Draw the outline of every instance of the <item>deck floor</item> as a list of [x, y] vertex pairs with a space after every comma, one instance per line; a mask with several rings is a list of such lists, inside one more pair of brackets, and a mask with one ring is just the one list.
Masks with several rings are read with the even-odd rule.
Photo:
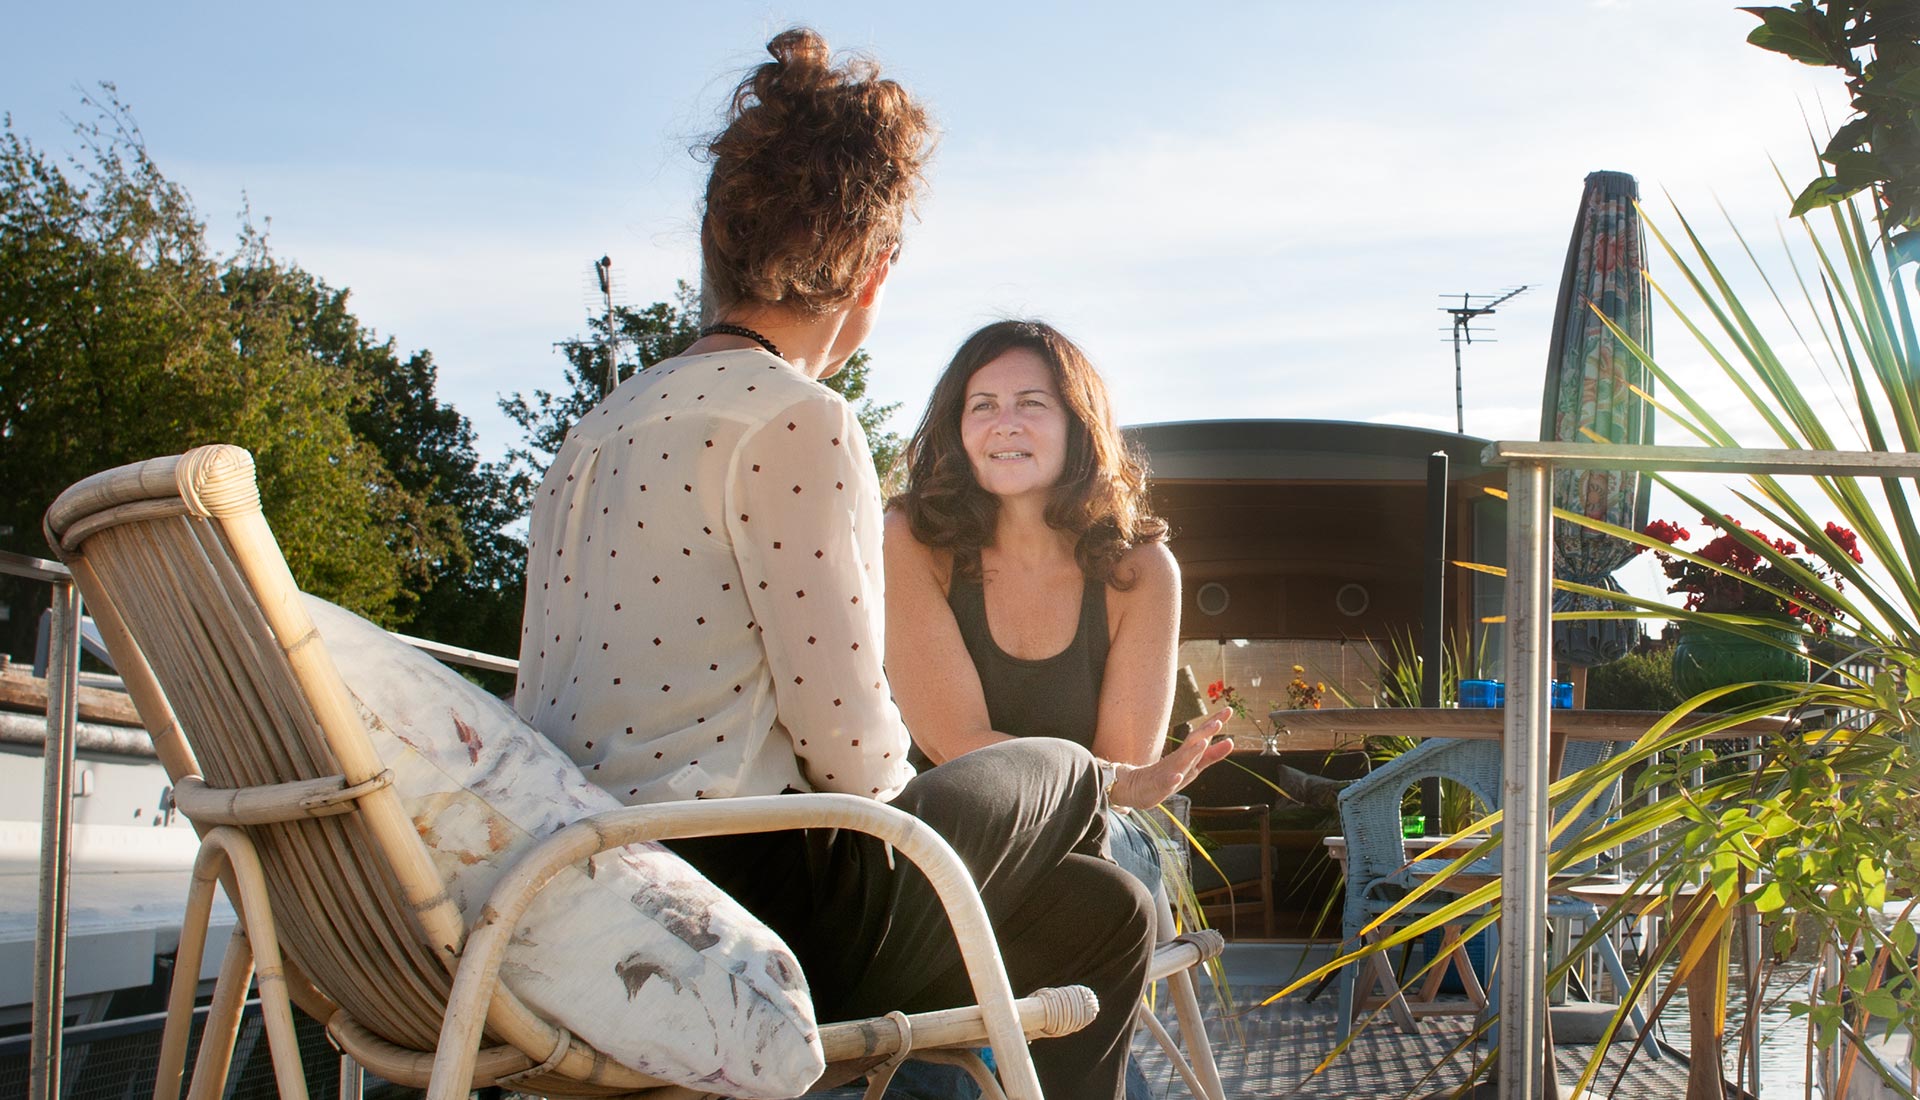
[[[1266, 1007], [1260, 1003], [1303, 970], [1301, 949], [1283, 945], [1229, 945], [1227, 961], [1232, 1012], [1225, 1011], [1211, 983], [1203, 983], [1199, 994], [1217, 1064], [1229, 1098], [1365, 1098], [1375, 1100], [1423, 1096], [1464, 1082], [1473, 1062], [1466, 1051], [1448, 1060], [1470, 1031], [1469, 1017], [1440, 1017], [1426, 1020], [1418, 1034], [1404, 1034], [1383, 1015], [1359, 1034], [1345, 1052], [1317, 1074], [1314, 1069], [1334, 1044], [1335, 1000], [1331, 989], [1311, 1002], [1298, 993]], [[1627, 1063], [1629, 1043], [1612, 1046], [1592, 1095], [1620, 1100], [1666, 1100], [1685, 1095], [1687, 1064], [1677, 1056], [1654, 1062], [1643, 1050]], [[1155, 1098], [1187, 1100], [1187, 1087], [1144, 1029], [1136, 1037], [1135, 1049]], [[1563, 1096], [1568, 1095], [1594, 1050], [1591, 1045], [1561, 1044], [1556, 1051]], [[1163, 996], [1158, 1012], [1170, 1031], [1178, 1034], [1170, 1003]], [[843, 1088], [824, 1095], [837, 1100], [860, 1097], [860, 1089]]]
[[[1311, 1004], [1297, 995], [1261, 1008], [1260, 1003], [1274, 987], [1235, 987], [1238, 1036], [1208, 994], [1202, 994], [1215, 1056], [1228, 1097], [1349, 1098], [1418, 1097], [1462, 1083], [1472, 1066], [1470, 1051], [1447, 1057], [1469, 1035], [1471, 1020], [1465, 1017], [1428, 1019], [1416, 1035], [1405, 1034], [1383, 1017], [1357, 1035], [1349, 1048], [1316, 1075], [1314, 1069], [1334, 1044], [1335, 1016], [1331, 992]], [[1686, 1094], [1686, 1065], [1676, 1057], [1654, 1063], [1643, 1051], [1627, 1065], [1629, 1043], [1613, 1045], [1593, 1092], [1623, 1100], [1666, 1100]], [[1143, 1036], [1136, 1048], [1155, 1097], [1185, 1098], [1187, 1090], [1152, 1040]], [[1595, 1049], [1591, 1045], [1564, 1044], [1555, 1048], [1563, 1095], [1568, 1095]], [[1163, 1013], [1172, 1030], [1170, 1011]]]

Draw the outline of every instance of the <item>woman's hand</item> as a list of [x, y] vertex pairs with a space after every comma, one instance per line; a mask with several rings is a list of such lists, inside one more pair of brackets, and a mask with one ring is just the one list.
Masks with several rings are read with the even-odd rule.
[[1204, 770], [1225, 757], [1233, 750], [1231, 738], [1219, 737], [1232, 713], [1231, 709], [1222, 709], [1212, 715], [1189, 735], [1182, 744], [1150, 766], [1116, 765], [1116, 777], [1108, 799], [1114, 807], [1147, 808], [1155, 806], [1182, 789]]

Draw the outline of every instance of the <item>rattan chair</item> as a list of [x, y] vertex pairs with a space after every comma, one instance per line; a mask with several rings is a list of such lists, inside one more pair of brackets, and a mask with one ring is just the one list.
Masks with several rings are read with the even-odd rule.
[[[201, 834], [154, 1095], [169, 1100], [178, 1095], [213, 889], [223, 883], [242, 918], [221, 967], [192, 1080], [190, 1100], [221, 1096], [248, 987], [256, 981], [281, 1097], [307, 1096], [289, 1003], [321, 1022], [342, 1050], [387, 1081], [428, 1089], [433, 1100], [460, 1100], [475, 1086], [499, 1085], [550, 1096], [646, 1095], [661, 1100], [709, 1095], [638, 1074], [534, 1013], [497, 980], [499, 966], [515, 921], [558, 868], [607, 848], [676, 836], [815, 827], [854, 828], [882, 837], [924, 871], [948, 908], [980, 1004], [974, 1007], [821, 1026], [829, 1086], [869, 1073], [874, 1096], [905, 1052], [992, 1045], [1007, 1096], [1040, 1097], [1025, 1039], [1073, 1032], [1090, 1021], [1098, 1005], [1083, 986], [1049, 989], [1015, 1000], [972, 879], [946, 843], [921, 822], [878, 802], [844, 795], [796, 795], [631, 807], [577, 823], [540, 842], [502, 877], [479, 921], [465, 927], [379, 760], [261, 512], [250, 454], [232, 446], [210, 446], [97, 474], [63, 492], [46, 516], [48, 539], [71, 568], [175, 786], [177, 804]], [[1210, 945], [1189, 942], [1159, 965], [1190, 967]]]

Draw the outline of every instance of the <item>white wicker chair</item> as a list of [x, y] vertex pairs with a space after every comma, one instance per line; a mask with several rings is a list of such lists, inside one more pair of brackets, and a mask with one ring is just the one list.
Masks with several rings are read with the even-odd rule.
[[261, 513], [250, 454], [232, 446], [211, 446], [94, 475], [63, 493], [46, 516], [49, 540], [69, 564], [176, 788], [177, 803], [203, 837], [180, 947], [155, 1096], [177, 1097], [213, 887], [223, 882], [242, 919], [220, 972], [189, 1097], [221, 1096], [247, 988], [257, 981], [281, 1097], [306, 1097], [290, 1004], [319, 1020], [345, 1052], [390, 1082], [427, 1087], [436, 1100], [465, 1098], [471, 1087], [496, 1084], [553, 1096], [702, 1096], [626, 1069], [534, 1013], [498, 982], [498, 967], [514, 922], [558, 867], [633, 841], [706, 833], [821, 827], [854, 828], [880, 836], [924, 870], [948, 908], [980, 1002], [976, 1007], [826, 1025], [819, 1030], [829, 1066], [821, 1085], [849, 1080], [878, 1067], [874, 1095], [903, 1051], [993, 1045], [1007, 1096], [1039, 1098], [1026, 1038], [1070, 1033], [1092, 1020], [1093, 994], [1078, 985], [1014, 998], [970, 875], [944, 841], [918, 820], [871, 800], [835, 795], [806, 795], [634, 807], [604, 814], [556, 833], [514, 864], [474, 927], [465, 927], [386, 775]]

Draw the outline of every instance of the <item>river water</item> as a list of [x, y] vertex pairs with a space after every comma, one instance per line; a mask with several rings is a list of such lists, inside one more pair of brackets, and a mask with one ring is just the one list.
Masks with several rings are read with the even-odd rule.
[[[1759, 1017], [1759, 1100], [1785, 1100], [1824, 1095], [1816, 1084], [1809, 1089], [1807, 1030], [1805, 1020], [1792, 1018], [1787, 1007], [1792, 1000], [1805, 1001], [1808, 995], [1808, 979], [1813, 966], [1812, 960], [1790, 959], [1772, 966], [1762, 993]], [[1744, 1080], [1740, 1027], [1746, 1017], [1746, 990], [1737, 967], [1729, 983], [1728, 1033], [1724, 1036], [1725, 1060], [1723, 1070], [1728, 1080], [1752, 1086]], [[1682, 1052], [1688, 1049], [1690, 1039], [1685, 990], [1678, 990], [1662, 1015], [1666, 1043]]]

